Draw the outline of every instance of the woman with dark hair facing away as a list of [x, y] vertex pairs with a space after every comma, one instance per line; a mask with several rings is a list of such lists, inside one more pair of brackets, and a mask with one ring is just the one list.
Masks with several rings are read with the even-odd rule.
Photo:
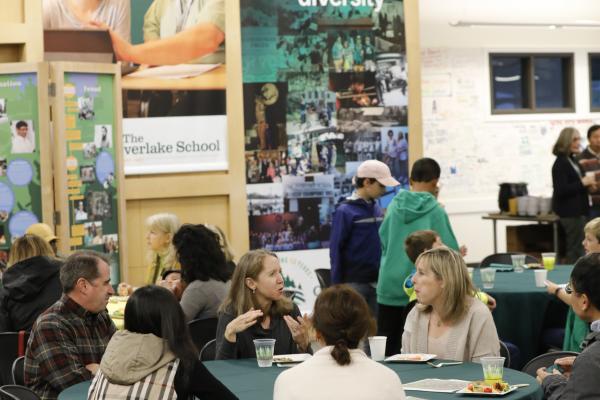
[[57, 260], [51, 246], [39, 236], [27, 234], [16, 239], [11, 248], [8, 263], [8, 269], [4, 272], [0, 292], [0, 332], [26, 330], [30, 330], [38, 316], [61, 297], [62, 289], [59, 277], [61, 262]]
[[289, 299], [283, 295], [284, 283], [279, 260], [274, 253], [262, 249], [248, 252], [240, 260], [234, 272], [229, 292], [220, 309], [216, 340], [216, 359], [256, 358], [253, 340], [266, 338], [275, 339], [274, 354], [290, 354], [310, 351], [307, 322], [301, 317], [298, 307]]
[[274, 391], [274, 400], [293, 400], [308, 399], [312, 400], [349, 399], [358, 400], [377, 399], [382, 400], [405, 399], [405, 395], [398, 375], [390, 369], [368, 358], [364, 352], [358, 348], [360, 340], [375, 332], [375, 322], [370, 316], [368, 305], [362, 296], [348, 285], [341, 284], [333, 286], [322, 291], [316, 299], [312, 321], [318, 342], [325, 347], [316, 352], [312, 358], [291, 369], [280, 374], [275, 382]]
[[572, 264], [585, 253], [582, 244], [584, 237], [584, 229], [589, 209], [589, 203], [588, 186], [592, 191], [596, 189], [595, 175], [586, 176], [583, 170], [575, 158], [581, 151], [581, 137], [576, 128], [568, 127], [562, 130], [553, 148], [553, 153], [557, 158], [552, 167], [553, 194], [552, 201], [552, 209], [560, 217], [559, 222], [565, 233], [566, 248], [565, 263]]
[[228, 280], [228, 275], [225, 256], [222, 250], [217, 234], [203, 225], [183, 224], [173, 237], [173, 243], [182, 272], [182, 277], [187, 285], [183, 291], [180, 303], [187, 321], [198, 319], [216, 318], [218, 308], [225, 298], [229, 287]]
[[92, 382], [88, 395], [89, 400], [110, 399], [186, 399], [196, 396], [202, 399], [237, 399], [234, 395], [204, 367], [199, 360], [197, 351], [192, 341], [180, 307], [175, 297], [166, 289], [159, 286], [145, 286], [135, 291], [127, 302], [124, 313], [124, 330], [115, 333], [108, 344], [97, 373]]

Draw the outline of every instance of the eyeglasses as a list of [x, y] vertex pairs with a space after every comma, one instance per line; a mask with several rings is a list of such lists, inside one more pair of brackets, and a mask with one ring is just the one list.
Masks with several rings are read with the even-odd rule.
[[573, 289], [571, 284], [570, 282], [568, 283], [567, 284], [564, 289], [566, 294], [570, 294], [569, 295], [573, 293]]

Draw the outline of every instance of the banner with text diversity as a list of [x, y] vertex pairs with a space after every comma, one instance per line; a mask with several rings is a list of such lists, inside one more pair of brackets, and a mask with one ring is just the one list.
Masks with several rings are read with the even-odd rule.
[[[248, 210], [251, 248], [265, 248], [279, 253], [288, 292], [295, 290], [294, 299], [302, 309], [310, 308], [319, 285], [313, 269], [330, 267], [328, 252], [332, 215], [338, 202], [353, 193], [352, 179], [360, 163], [369, 159], [378, 159], [386, 163], [402, 186], [408, 187], [408, 95], [403, 0], [240, 0], [241, 12], [244, 114]], [[380, 201], [384, 207], [391, 201], [392, 193]]]

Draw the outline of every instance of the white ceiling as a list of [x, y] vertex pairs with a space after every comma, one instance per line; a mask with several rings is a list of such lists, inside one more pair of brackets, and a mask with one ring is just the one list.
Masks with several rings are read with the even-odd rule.
[[557, 49], [567, 47], [600, 48], [600, 28], [575, 28], [567, 27], [551, 30], [547, 28], [533, 27], [498, 26], [490, 27], [450, 27], [450, 22], [465, 21], [512, 23], [542, 23], [557, 24], [600, 23], [600, 0], [419, 0], [420, 30], [420, 39], [421, 47], [518, 47], [553, 48]]
[[545, 23], [550, 22], [575, 23], [579, 21], [595, 21], [600, 23], [600, 0], [419, 0], [421, 22], [432, 23], [447, 23], [458, 20], [471, 20], [501, 22], [540, 22]]

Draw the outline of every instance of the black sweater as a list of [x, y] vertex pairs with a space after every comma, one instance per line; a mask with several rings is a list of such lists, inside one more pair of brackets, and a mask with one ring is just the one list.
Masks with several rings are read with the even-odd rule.
[[2, 279], [2, 288], [0, 292], [0, 332], [26, 330], [30, 330], [37, 317], [51, 305], [55, 303], [62, 295], [62, 287], [59, 279], [60, 261], [42, 256], [37, 256], [22, 261], [13, 265], [4, 272]]
[[174, 381], [175, 390], [178, 398], [184, 400], [191, 399], [193, 395], [201, 400], [235, 400], [239, 399], [233, 393], [211, 374], [209, 370], [198, 360], [195, 361], [192, 371], [185, 371], [181, 364], [176, 373]]
[[589, 201], [588, 192], [581, 182], [583, 172], [579, 165], [573, 158], [571, 159], [576, 166], [576, 170], [567, 156], [559, 155], [556, 159], [552, 168], [553, 188], [553, 210], [559, 217], [572, 217], [587, 216], [589, 208]]

